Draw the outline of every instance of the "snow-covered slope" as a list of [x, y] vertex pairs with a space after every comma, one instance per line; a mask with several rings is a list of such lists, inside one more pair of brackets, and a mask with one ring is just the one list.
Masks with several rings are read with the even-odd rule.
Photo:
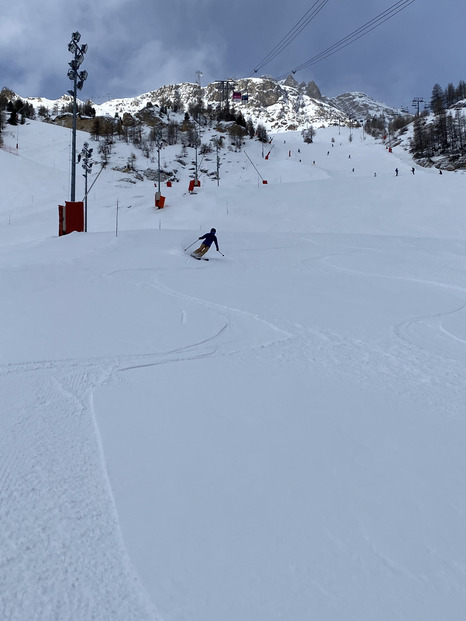
[[384, 103], [375, 101], [364, 93], [355, 92], [341, 94], [336, 97], [326, 99], [326, 102], [344, 113], [346, 117], [360, 121], [365, 122], [366, 119], [371, 119], [374, 117], [384, 117], [389, 121], [397, 117], [402, 115], [401, 109], [390, 107]]
[[[0, 428], [0, 617], [7, 620], [136, 621], [296, 620], [355, 621], [459, 621], [466, 607], [465, 399], [466, 224], [463, 174], [411, 169], [413, 163], [405, 151], [375, 142], [358, 130], [334, 127], [318, 130], [314, 144], [303, 144], [299, 131], [274, 135], [267, 160], [259, 143], [251, 140], [243, 152], [223, 151], [220, 185], [205, 173], [196, 194], [188, 194], [189, 167], [179, 169], [179, 183], [164, 189], [166, 208], [155, 210], [153, 180], [129, 181], [111, 167], [103, 171], [89, 195], [89, 233], [58, 237], [57, 204], [69, 198], [69, 130], [33, 121], [6, 132], [5, 142], [16, 154], [0, 150], [0, 167], [4, 181], [0, 203], [0, 389], [3, 401]], [[184, 250], [214, 225], [222, 254], [209, 250], [210, 262], [193, 261]], [[117, 142], [112, 162], [126, 161], [130, 147]], [[170, 166], [180, 147], [161, 152]], [[78, 149], [87, 136], [78, 133]]]

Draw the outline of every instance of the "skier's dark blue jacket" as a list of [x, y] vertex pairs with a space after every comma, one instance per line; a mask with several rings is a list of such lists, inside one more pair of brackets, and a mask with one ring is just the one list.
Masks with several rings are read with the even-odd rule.
[[214, 243], [218, 252], [219, 248], [218, 243], [215, 233], [209, 232], [199, 238], [200, 239], [204, 240], [203, 244], [209, 247]]

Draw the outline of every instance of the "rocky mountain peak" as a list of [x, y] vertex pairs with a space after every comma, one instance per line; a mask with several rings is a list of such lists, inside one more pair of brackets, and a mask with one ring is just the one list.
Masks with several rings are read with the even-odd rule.
[[[391, 119], [401, 112], [380, 103], [361, 93], [346, 93], [334, 98], [325, 98], [314, 81], [298, 83], [292, 74], [284, 80], [278, 81], [268, 75], [257, 78], [231, 79], [212, 83], [202, 87], [196, 83], [182, 83], [164, 86], [136, 97], [128, 98], [114, 99], [99, 105], [90, 102], [95, 110], [97, 116], [122, 116], [126, 114], [136, 115], [147, 106], [163, 108], [176, 112], [188, 111], [196, 102], [214, 110], [228, 101], [230, 110], [242, 113], [246, 119], [250, 118], [255, 124], [261, 123], [270, 131], [300, 130], [313, 125], [322, 126], [348, 122], [349, 119], [363, 120], [376, 115], [383, 115]], [[50, 112], [63, 106], [69, 96], [65, 96], [56, 101], [45, 100], [39, 97], [24, 98], [36, 107], [45, 106]]]

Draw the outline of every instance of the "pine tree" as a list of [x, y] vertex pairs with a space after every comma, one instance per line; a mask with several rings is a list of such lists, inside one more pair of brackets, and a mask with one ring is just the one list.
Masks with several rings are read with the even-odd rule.
[[246, 127], [248, 134], [251, 139], [254, 138], [255, 132], [255, 128], [253, 122], [251, 118], [250, 118], [247, 120]]
[[439, 84], [435, 84], [432, 91], [431, 102], [431, 108], [433, 113], [438, 114], [442, 112], [445, 108], [445, 96], [444, 92], [442, 88]]
[[460, 101], [466, 99], [466, 82], [462, 80], [461, 80], [458, 85], [457, 89], [456, 90], [456, 101]]
[[419, 157], [423, 155], [427, 144], [427, 136], [425, 124], [425, 121], [423, 117], [418, 116], [415, 120], [413, 126], [413, 137], [411, 140], [411, 151], [415, 156]]
[[265, 143], [268, 142], [268, 137], [266, 129], [264, 125], [260, 124], [258, 124], [256, 132], [256, 137], [257, 135], [258, 140]]
[[92, 125], [90, 133], [92, 139], [94, 140], [98, 140], [100, 139], [101, 131], [101, 121], [99, 117], [96, 117], [93, 122]]
[[456, 89], [452, 83], [449, 83], [446, 88], [445, 91], [445, 104], [447, 108], [449, 108], [453, 106], [456, 102], [457, 101], [456, 96]]

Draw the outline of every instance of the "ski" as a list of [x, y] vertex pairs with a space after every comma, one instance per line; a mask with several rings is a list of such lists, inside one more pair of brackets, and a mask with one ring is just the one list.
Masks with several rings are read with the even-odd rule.
[[195, 259], [198, 260], [210, 261], [209, 260], [209, 258], [199, 257], [197, 257], [192, 254], [190, 256]]

